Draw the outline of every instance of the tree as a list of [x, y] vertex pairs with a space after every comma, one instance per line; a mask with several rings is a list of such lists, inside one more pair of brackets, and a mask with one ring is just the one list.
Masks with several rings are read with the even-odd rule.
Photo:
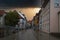
[[18, 24], [19, 18], [19, 14], [15, 11], [12, 12], [11, 10], [9, 13], [8, 11], [5, 17], [5, 24], [9, 26], [16, 26], [14, 25]]

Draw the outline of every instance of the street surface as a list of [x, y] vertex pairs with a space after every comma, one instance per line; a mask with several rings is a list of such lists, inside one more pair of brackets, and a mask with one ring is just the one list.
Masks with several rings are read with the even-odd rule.
[[41, 32], [35, 31], [32, 29], [26, 29], [28, 30], [23, 30], [15, 34], [13, 34], [9, 36], [2, 38], [0, 38], [0, 40], [60, 40], [60, 38], [57, 38], [48, 34]]

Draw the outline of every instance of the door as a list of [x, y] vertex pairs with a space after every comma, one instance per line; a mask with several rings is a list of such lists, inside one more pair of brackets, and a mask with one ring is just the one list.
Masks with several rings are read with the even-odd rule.
[[59, 25], [58, 30], [60, 34], [60, 13], [58, 14], [59, 16], [58, 17], [59, 21]]

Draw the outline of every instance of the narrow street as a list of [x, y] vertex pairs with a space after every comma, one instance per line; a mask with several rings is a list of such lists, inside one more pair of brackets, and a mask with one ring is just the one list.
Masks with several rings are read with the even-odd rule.
[[60, 40], [60, 0], [0, 0], [0, 40]]
[[23, 30], [15, 34], [13, 34], [9, 36], [2, 38], [0, 38], [0, 40], [37, 40], [34, 35], [33, 32], [33, 30], [31, 29], [27, 29], [29, 30]]
[[18, 33], [17, 37], [16, 35], [17, 39], [18, 40], [36, 40], [35, 35], [34, 37], [33, 30], [31, 29], [27, 29], [29, 30], [24, 30]]
[[48, 34], [41, 32], [40, 33], [37, 31], [33, 31], [33, 29], [29, 29], [27, 30], [23, 30], [15, 34], [13, 34], [9, 36], [2, 38], [0, 38], [0, 40], [60, 40], [60, 38], [57, 38]]

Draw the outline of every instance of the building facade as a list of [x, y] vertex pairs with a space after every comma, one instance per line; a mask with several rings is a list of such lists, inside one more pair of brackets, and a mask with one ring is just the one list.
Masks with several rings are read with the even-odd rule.
[[[58, 0], [41, 0], [41, 9], [42, 11], [40, 13], [40, 19], [39, 19], [41, 24], [38, 25], [40, 25], [42, 31], [46, 32], [47, 33], [60, 33], [60, 25], [59, 27], [60, 24], [58, 20], [59, 20], [59, 16], [58, 12], [60, 11], [60, 0], [56, 1]], [[41, 22], [42, 22], [43, 23], [41, 23]], [[43, 27], [41, 27], [41, 26], [42, 26]]]
[[1, 27], [5, 25], [5, 21], [4, 16], [5, 18], [6, 12], [4, 10], [0, 10], [0, 27]]
[[19, 22], [18, 22], [20, 30], [21, 29], [25, 29], [26, 27], [27, 20], [24, 14], [21, 14], [23, 13], [18, 11], [19, 17]]
[[35, 13], [37, 14], [33, 17], [32, 24], [33, 29], [38, 30], [39, 30], [39, 14], [41, 13]]

